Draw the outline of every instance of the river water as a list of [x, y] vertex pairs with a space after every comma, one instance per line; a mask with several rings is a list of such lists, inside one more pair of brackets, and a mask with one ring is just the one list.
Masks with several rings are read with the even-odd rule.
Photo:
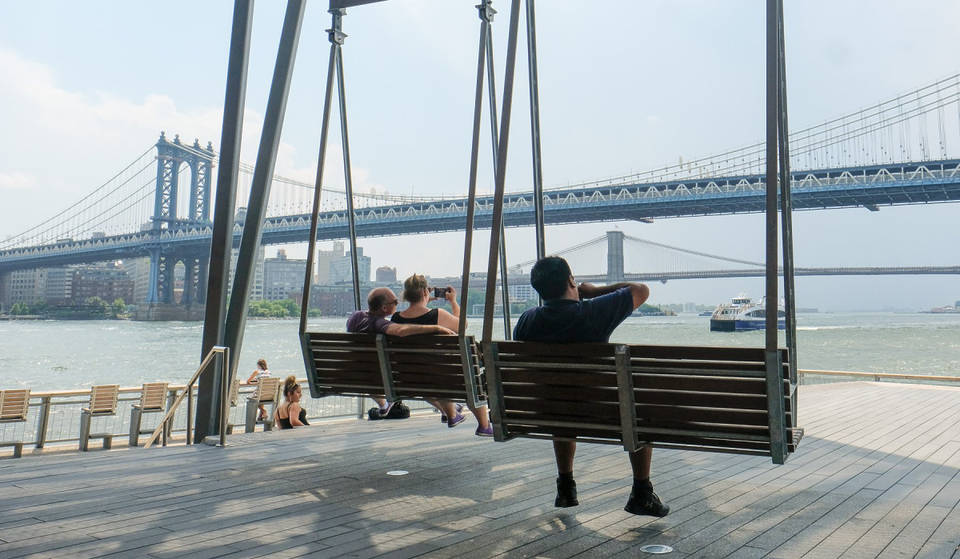
[[[0, 388], [29, 388], [33, 390], [84, 389], [95, 384], [134, 386], [151, 381], [186, 382], [199, 362], [202, 323], [191, 322], [73, 321], [0, 321]], [[800, 368], [960, 376], [960, 315], [880, 313], [812, 313], [798, 316], [798, 355]], [[611, 341], [649, 344], [759, 346], [763, 345], [763, 331], [730, 333], [709, 332], [707, 317], [685, 316], [631, 318], [618, 328]], [[265, 358], [275, 376], [291, 374], [305, 376], [295, 320], [249, 320], [240, 359], [240, 376], [254, 369], [257, 358]], [[311, 319], [311, 329], [321, 331], [343, 331], [345, 319]], [[473, 319], [467, 329], [477, 335], [481, 319]], [[495, 339], [502, 339], [502, 322], [498, 318]]]

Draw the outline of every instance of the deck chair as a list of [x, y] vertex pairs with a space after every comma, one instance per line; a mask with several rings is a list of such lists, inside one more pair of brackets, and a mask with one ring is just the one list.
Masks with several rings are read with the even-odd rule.
[[113, 434], [109, 433], [92, 434], [90, 430], [93, 417], [108, 416], [116, 415], [119, 389], [119, 385], [108, 385], [92, 386], [89, 405], [81, 411], [79, 447], [81, 451], [87, 451], [89, 438], [103, 438], [103, 449], [111, 449]]
[[[280, 383], [279, 378], [269, 377], [264, 377], [258, 380], [256, 392], [247, 399], [245, 421], [245, 432], [249, 433], [254, 432], [256, 424], [261, 423], [264, 425], [264, 430], [269, 431], [273, 429], [273, 415], [277, 404], [277, 400]], [[257, 420], [257, 412], [259, 405], [270, 405], [269, 413], [265, 415], [263, 420]]]
[[[30, 395], [30, 389], [16, 389], [14, 390], [6, 390], [0, 391], [0, 423], [8, 423], [25, 422], [27, 417]], [[12, 446], [14, 449], [13, 457], [19, 458], [22, 454], [23, 441], [17, 441], [15, 442], [0, 442], [0, 446]]]
[[129, 446], [133, 447], [138, 446], [140, 434], [151, 434], [153, 430], [141, 430], [142, 418], [144, 414], [151, 413], [163, 413], [166, 411], [165, 402], [168, 389], [168, 383], [146, 383], [142, 385], [140, 402], [132, 405], [130, 420]]
[[231, 384], [230, 392], [228, 396], [229, 406], [227, 421], [227, 434], [232, 434], [235, 424], [230, 422], [230, 411], [238, 405], [239, 401], [239, 393], [240, 379], [234, 378]]

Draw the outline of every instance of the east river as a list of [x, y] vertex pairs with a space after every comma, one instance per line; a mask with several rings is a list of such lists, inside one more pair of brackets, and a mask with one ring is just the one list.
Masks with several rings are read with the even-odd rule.
[[[82, 389], [95, 384], [118, 384], [131, 387], [150, 381], [185, 382], [200, 360], [201, 322], [65, 321], [0, 321], [0, 388], [29, 388], [33, 390]], [[953, 376], [960, 376], [960, 314], [877, 313], [823, 313], [801, 314], [798, 318], [799, 368]], [[650, 344], [734, 346], [762, 346], [763, 332], [722, 333], [709, 331], [707, 317], [685, 316], [630, 318], [616, 331], [611, 341]], [[240, 361], [241, 378], [254, 369], [257, 358], [265, 358], [275, 377], [290, 374], [305, 376], [295, 320], [249, 320], [247, 326]], [[311, 319], [311, 330], [343, 331], [345, 318]], [[468, 331], [479, 333], [480, 318], [470, 320]], [[502, 320], [497, 319], [495, 338], [502, 339]]]

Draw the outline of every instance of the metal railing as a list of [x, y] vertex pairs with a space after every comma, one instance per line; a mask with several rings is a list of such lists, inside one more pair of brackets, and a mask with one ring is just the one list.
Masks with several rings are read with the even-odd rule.
[[219, 433], [221, 446], [225, 445], [226, 432], [229, 409], [228, 393], [231, 380], [229, 373], [230, 348], [222, 346], [214, 346], [207, 354], [183, 390], [169, 407], [161, 422], [144, 445], [144, 448], [149, 448], [163, 434], [163, 446], [167, 445], [167, 425], [175, 414], [179, 406], [186, 397], [187, 401], [186, 445], [192, 444], [193, 414], [193, 387], [198, 379], [210, 366], [211, 362], [216, 361], [214, 371], [220, 371], [220, 382], [221, 386], [220, 397], [221, 407]]
[[809, 375], [841, 377], [868, 378], [875, 382], [881, 382], [891, 380], [908, 380], [928, 382], [960, 383], [960, 377], [956, 376], [923, 375], [911, 374], [889, 373], [822, 370], [798, 369], [801, 384], [805, 375]]

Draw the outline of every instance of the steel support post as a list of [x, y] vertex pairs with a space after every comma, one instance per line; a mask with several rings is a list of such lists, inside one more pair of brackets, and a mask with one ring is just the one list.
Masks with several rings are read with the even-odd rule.
[[505, 185], [506, 163], [509, 141], [510, 120], [512, 112], [513, 87], [515, 70], [520, 0], [512, 0], [508, 36], [508, 42], [501, 116], [500, 135], [498, 139], [498, 153], [495, 174], [495, 184], [494, 205], [491, 228], [491, 238], [488, 263], [484, 318], [482, 336], [483, 342], [490, 342], [492, 338], [492, 327], [499, 245], [502, 238], [503, 218], [503, 204]]
[[[785, 329], [786, 343], [789, 353], [789, 362], [791, 390], [795, 390], [797, 382], [797, 360], [795, 274], [793, 244], [791, 179], [786, 70], [783, 1], [778, 0], [778, 56], [779, 60], [778, 101], [778, 111], [780, 115], [779, 132], [781, 224], [783, 252], [783, 284], [785, 304]], [[792, 427], [796, 427], [796, 414], [795, 409], [792, 418]], [[795, 404], [797, 399], [792, 398]]]
[[350, 161], [348, 127], [347, 121], [343, 64], [342, 45], [346, 36], [342, 31], [342, 17], [346, 11], [342, 9], [333, 10], [333, 27], [337, 40], [335, 44], [336, 58], [336, 69], [338, 85], [338, 94], [342, 144], [347, 218], [348, 224], [355, 309], [361, 309], [360, 287], [358, 265], [358, 256], [353, 199], [351, 161]]
[[[301, 300], [301, 310], [299, 326], [299, 332], [302, 336], [306, 331], [312, 279], [316, 248], [319, 210], [322, 197], [322, 188], [329, 127], [329, 122], [332, 92], [337, 52], [338, 31], [332, 26], [327, 32], [331, 44], [328, 63], [323, 111], [321, 119], [321, 133], [313, 200], [310, 231], [308, 241], [308, 250], [306, 268]], [[303, 352], [308, 371], [312, 365], [307, 352]]]
[[[492, 7], [490, 1], [482, 1], [480, 6], [481, 12], [481, 18], [485, 18], [486, 25], [481, 25], [486, 53], [486, 63], [490, 117], [493, 169], [496, 174], [498, 155], [498, 116], [494, 64], [492, 30], [493, 17], [497, 12]], [[503, 309], [504, 339], [511, 340], [511, 328], [508, 271], [506, 252], [505, 226], [501, 220], [499, 249], [500, 259], [501, 302]]]
[[[226, 312], [228, 277], [233, 238], [234, 213], [240, 158], [240, 152], [254, 2], [253, 0], [235, 0], [228, 62], [216, 197], [205, 297], [205, 314], [202, 338], [201, 359], [215, 346], [224, 344], [224, 323]], [[217, 378], [201, 376], [198, 386], [195, 432], [200, 439], [213, 432], [213, 427], [218, 423], [216, 394], [220, 393]]]
[[543, 184], [540, 128], [539, 99], [538, 73], [535, 22], [535, 11], [534, 0], [526, 0], [526, 16], [528, 51], [528, 65], [531, 129], [533, 173], [533, 188], [535, 215], [536, 247], [538, 260], [546, 256], [545, 247], [545, 232], [543, 198]]
[[458, 326], [458, 331], [461, 336], [465, 335], [468, 310], [471, 261], [472, 257], [472, 247], [476, 200], [476, 194], [480, 130], [482, 117], [483, 88], [487, 35], [487, 29], [490, 20], [495, 12], [491, 6], [488, 0], [482, 0], [478, 8], [481, 21], [478, 55], [472, 135], [468, 193], [466, 211], [466, 218], [464, 248], [462, 268], [460, 302], [461, 310]]
[[779, 109], [779, 34], [778, 30], [779, 20], [778, 0], [767, 0], [766, 7], [766, 156], [766, 320], [765, 342], [766, 382], [769, 418], [770, 451], [774, 463], [781, 464], [786, 461], [786, 449], [783, 402], [782, 373], [778, 349], [778, 265], [777, 234], [779, 139], [780, 118]]
[[[305, 8], [305, 0], [289, 0], [287, 6], [271, 85], [251, 188], [246, 217], [236, 267], [236, 272], [226, 318], [224, 344], [231, 349], [230, 371], [232, 380], [241, 350], [249, 295], [260, 245], [261, 233], [271, 186], [287, 100]], [[213, 432], [217, 424], [213, 421], [208, 432]], [[215, 413], [210, 413], [210, 418], [215, 419]]]

